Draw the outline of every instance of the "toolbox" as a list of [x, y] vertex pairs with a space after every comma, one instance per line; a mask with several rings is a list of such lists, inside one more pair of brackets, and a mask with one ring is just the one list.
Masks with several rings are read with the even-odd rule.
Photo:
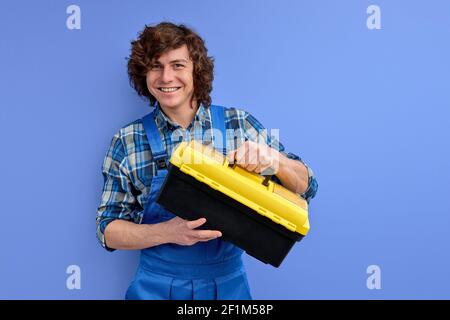
[[231, 242], [262, 262], [278, 267], [296, 242], [301, 240], [309, 231], [308, 208], [307, 202], [303, 198], [264, 176], [250, 172], [234, 164], [229, 164], [225, 156], [212, 148], [194, 140], [190, 142], [181, 142], [174, 151], [170, 159], [167, 176], [157, 197], [157, 202], [168, 210], [180, 217], [187, 220], [194, 220], [203, 217], [208, 221], [200, 228], [205, 229], [218, 230], [222, 232], [222, 240]]

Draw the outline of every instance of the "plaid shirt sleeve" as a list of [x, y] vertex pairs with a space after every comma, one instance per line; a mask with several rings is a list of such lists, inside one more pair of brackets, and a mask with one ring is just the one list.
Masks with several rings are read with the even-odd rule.
[[[306, 191], [299, 195], [303, 198], [309, 203], [310, 199], [314, 197], [316, 193], [318, 188], [318, 184], [313, 172], [311, 168], [298, 156], [290, 152], [286, 152], [284, 147], [278, 139], [280, 137], [275, 137], [272, 133], [268, 134], [268, 132], [260, 122], [250, 114], [247, 112], [245, 112], [245, 118], [244, 122], [245, 128], [244, 127], [246, 139], [260, 143], [264, 143], [277, 150], [288, 158], [299, 161], [307, 168], [308, 172], [308, 187]], [[271, 179], [280, 184], [281, 184], [281, 181], [274, 175]]]
[[115, 219], [122, 219], [139, 223], [140, 213], [136, 205], [135, 189], [129, 177], [129, 169], [126, 151], [119, 132], [113, 138], [111, 144], [103, 162], [102, 171], [104, 179], [103, 192], [102, 190], [101, 201], [97, 211], [96, 226], [97, 224], [97, 237], [103, 247], [109, 251], [116, 250], [107, 247], [105, 242], [104, 233], [106, 226]]

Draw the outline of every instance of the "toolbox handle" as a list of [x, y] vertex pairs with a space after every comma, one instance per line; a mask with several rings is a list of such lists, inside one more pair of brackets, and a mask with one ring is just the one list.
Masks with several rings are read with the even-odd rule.
[[[269, 182], [271, 179], [273, 175], [267, 175], [263, 177], [265, 178], [264, 179], [262, 183], [262, 184], [267, 187], [269, 186]], [[229, 163], [228, 160], [225, 160], [227, 165], [233, 169], [238, 165], [234, 162], [233, 163]], [[260, 174], [259, 176], [261, 176]]]

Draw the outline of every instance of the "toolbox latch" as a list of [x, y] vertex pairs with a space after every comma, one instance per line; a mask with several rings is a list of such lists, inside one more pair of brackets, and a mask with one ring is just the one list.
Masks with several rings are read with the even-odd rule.
[[265, 176], [265, 177], [262, 183], [264, 186], [268, 186], [269, 185], [269, 181], [271, 180], [272, 175], [269, 175]]

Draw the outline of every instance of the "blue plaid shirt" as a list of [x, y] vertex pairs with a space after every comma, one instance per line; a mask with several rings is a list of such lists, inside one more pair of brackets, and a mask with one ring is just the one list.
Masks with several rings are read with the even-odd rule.
[[[103, 163], [102, 172], [104, 179], [104, 184], [100, 204], [97, 211], [97, 238], [105, 249], [112, 250], [106, 247], [104, 237], [104, 230], [109, 223], [116, 219], [122, 219], [138, 223], [142, 222], [144, 210], [152, 179], [156, 174], [157, 167], [152, 158], [149, 145], [141, 118], [121, 128], [114, 136]], [[225, 128], [227, 132], [226, 146], [227, 150], [233, 150], [237, 148], [247, 140], [263, 142], [276, 149], [289, 158], [300, 161], [307, 167], [309, 175], [308, 189], [301, 196], [308, 201], [315, 196], [318, 186], [311, 169], [295, 154], [285, 152], [282, 144], [264, 129], [260, 122], [246, 111], [233, 108], [225, 108]], [[212, 140], [207, 135], [208, 130], [211, 129], [211, 117], [209, 108], [200, 105], [191, 124], [185, 129], [170, 120], [157, 105], [156, 109], [156, 123], [162, 137], [170, 158], [171, 154], [181, 140], [188, 141], [194, 139], [202, 141], [206, 144]], [[273, 180], [280, 183], [277, 177], [273, 175]]]

